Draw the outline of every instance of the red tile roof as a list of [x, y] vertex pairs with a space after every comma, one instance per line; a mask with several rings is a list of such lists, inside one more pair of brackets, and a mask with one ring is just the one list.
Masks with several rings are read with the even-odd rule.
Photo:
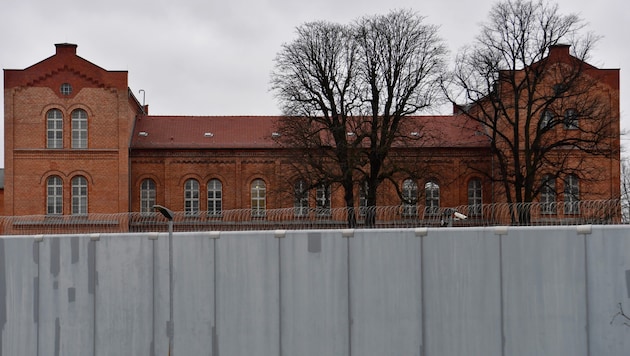
[[[136, 121], [131, 144], [132, 149], [258, 149], [280, 148], [274, 141], [272, 135], [276, 131], [277, 123], [281, 117], [275, 116], [141, 116]], [[418, 140], [418, 147], [446, 148], [451, 147], [488, 147], [488, 139], [484, 136], [479, 134], [479, 125], [474, 123], [462, 116], [415, 116], [409, 118], [408, 125], [410, 132], [420, 132], [423, 138]]]

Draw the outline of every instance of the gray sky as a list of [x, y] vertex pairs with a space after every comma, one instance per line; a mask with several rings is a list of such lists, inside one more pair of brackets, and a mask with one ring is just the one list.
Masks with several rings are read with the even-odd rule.
[[[145, 100], [152, 115], [280, 115], [277, 103], [269, 89], [269, 80], [274, 58], [282, 44], [294, 40], [296, 26], [308, 21], [323, 20], [345, 23], [364, 15], [383, 14], [393, 9], [410, 9], [426, 17], [426, 22], [440, 26], [440, 33], [453, 55], [464, 45], [471, 42], [495, 1], [481, 0], [470, 2], [459, 0], [426, 1], [396, 0], [323, 0], [315, 1], [293, 0], [226, 0], [222, 1], [188, 0], [171, 1], [159, 0], [120, 0], [100, 1], [70, 0], [22, 0], [3, 2], [0, 7], [3, 18], [0, 24], [0, 66], [4, 69], [22, 69], [55, 54], [54, 44], [66, 42], [78, 45], [78, 55], [108, 70], [125, 70], [129, 72], [129, 86], [142, 103], [141, 88], [145, 91]], [[595, 49], [591, 64], [601, 68], [621, 68], [621, 112], [623, 129], [630, 126], [628, 100], [624, 100], [629, 88], [630, 49], [627, 37], [630, 33], [630, 6], [622, 0], [559, 0], [560, 9], [563, 14], [576, 13], [587, 22], [590, 30], [603, 37]]]

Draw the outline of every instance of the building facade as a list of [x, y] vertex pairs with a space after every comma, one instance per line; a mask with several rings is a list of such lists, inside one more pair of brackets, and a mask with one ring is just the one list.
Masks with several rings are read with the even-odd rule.
[[[41, 215], [51, 217], [134, 212], [149, 213], [157, 203], [193, 216], [220, 217], [225, 210], [250, 209], [252, 216], [264, 217], [268, 209], [293, 208], [297, 216], [312, 210], [325, 215], [329, 209], [344, 206], [343, 193], [337, 186], [317, 187], [302, 193], [292, 172], [296, 159], [294, 152], [279, 145], [275, 139], [278, 117], [195, 116], [151, 116], [128, 87], [127, 72], [106, 70], [78, 56], [75, 44], [57, 44], [55, 55], [24, 69], [4, 71], [5, 133], [5, 161], [4, 216]], [[424, 165], [426, 174], [413, 178], [402, 174], [379, 187], [378, 201], [381, 206], [400, 206], [410, 215], [430, 213], [442, 207], [489, 204], [505, 201], [504, 189], [487, 174], [495, 169], [490, 143], [479, 127], [460, 114], [439, 116], [421, 116], [410, 118], [419, 127], [435, 134], [416, 146], [395, 148], [407, 164]], [[585, 199], [617, 199], [619, 195], [619, 154], [593, 157], [589, 163], [601, 173], [597, 180], [575, 179], [575, 187]], [[618, 70], [613, 70], [597, 90], [605, 90], [619, 119]], [[361, 206], [363, 199], [361, 186], [356, 184], [357, 206]], [[562, 200], [562, 193], [554, 197]]]

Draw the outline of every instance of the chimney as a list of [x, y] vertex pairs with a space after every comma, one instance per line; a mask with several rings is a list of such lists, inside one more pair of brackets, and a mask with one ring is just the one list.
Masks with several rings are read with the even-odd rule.
[[570, 45], [566, 44], [557, 44], [549, 46], [549, 52], [548, 57], [566, 57], [570, 56], [569, 49], [570, 49]]
[[65, 43], [61, 43], [59, 44], [55, 44], [56, 48], [56, 54], [59, 55], [76, 55], [76, 51], [77, 45], [75, 44]]

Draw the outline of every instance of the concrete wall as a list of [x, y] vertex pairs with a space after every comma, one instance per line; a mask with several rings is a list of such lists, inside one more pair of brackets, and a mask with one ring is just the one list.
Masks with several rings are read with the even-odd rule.
[[171, 250], [167, 233], [39, 236], [0, 236], [0, 355], [169, 355], [169, 319], [173, 317], [171, 355], [379, 355], [626, 355], [630, 350], [630, 329], [618, 319], [611, 323], [620, 303], [630, 312], [630, 226], [595, 226], [591, 227], [463, 228], [387, 230], [341, 230], [272, 232], [174, 233]]

